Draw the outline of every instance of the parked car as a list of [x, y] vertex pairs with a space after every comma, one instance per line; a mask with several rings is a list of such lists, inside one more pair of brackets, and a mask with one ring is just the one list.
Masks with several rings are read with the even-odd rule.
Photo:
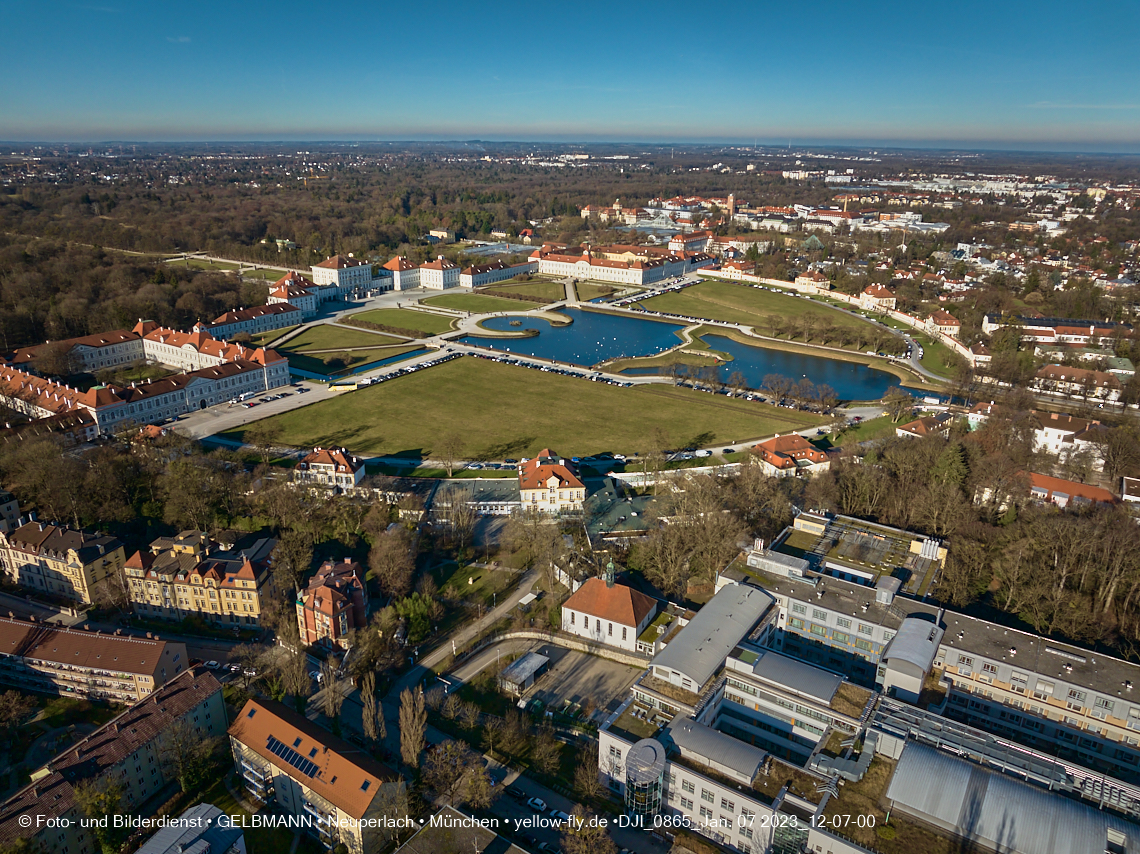
[[526, 795], [524, 791], [515, 785], [511, 785], [506, 788], [506, 794], [517, 801], [522, 802], [526, 799]]
[[218, 669], [220, 666], [219, 662], [215, 660], [210, 660], [204, 663], [206, 668], [213, 669]]
[[527, 800], [526, 805], [540, 813], [545, 813], [547, 810], [547, 805], [543, 800], [536, 797], [532, 797]]
[[550, 817], [566, 823], [571, 820], [571, 816], [567, 813], [557, 809], [551, 809], [549, 813]]

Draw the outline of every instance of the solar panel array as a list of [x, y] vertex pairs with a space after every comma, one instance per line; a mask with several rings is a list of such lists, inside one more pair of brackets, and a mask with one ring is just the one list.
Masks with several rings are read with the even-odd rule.
[[275, 755], [282, 759], [297, 770], [303, 775], [310, 778], [315, 777], [319, 769], [315, 763], [301, 755], [295, 750], [279, 741], [274, 736], [268, 736], [267, 749]]

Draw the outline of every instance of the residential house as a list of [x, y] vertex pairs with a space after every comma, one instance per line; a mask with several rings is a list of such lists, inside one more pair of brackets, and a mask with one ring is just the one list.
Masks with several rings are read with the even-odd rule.
[[1028, 473], [1031, 499], [1041, 502], [1054, 504], [1063, 509], [1073, 506], [1086, 506], [1092, 504], [1114, 505], [1120, 503], [1120, 499], [1105, 489], [1091, 485], [1034, 473]]
[[794, 282], [797, 288], [814, 292], [827, 291], [831, 289], [831, 285], [830, 281], [826, 276], [815, 270], [811, 270], [797, 275]]
[[549, 449], [543, 449], [535, 458], [519, 465], [519, 486], [523, 511], [530, 509], [546, 513], [558, 513], [581, 510], [586, 498], [585, 486], [579, 478], [573, 463], [556, 455]]
[[100, 593], [107, 597], [121, 583], [125, 552], [123, 544], [115, 538], [44, 522], [28, 522], [10, 533], [0, 532], [0, 571], [9, 582], [26, 590], [91, 605]]
[[352, 630], [365, 628], [367, 624], [368, 599], [365, 587], [365, 570], [358, 562], [346, 560], [338, 563], [326, 560], [309, 581], [305, 589], [298, 594], [296, 604], [301, 643], [306, 646], [322, 643], [335, 648], [347, 647], [347, 636]]
[[[75, 791], [84, 784], [107, 784], [116, 786], [121, 794], [120, 810], [128, 815], [150, 817], [145, 805], [157, 806], [156, 796], [176, 780], [176, 765], [171, 760], [170, 736], [176, 726], [200, 740], [224, 735], [227, 723], [221, 683], [207, 670], [200, 668], [182, 671], [148, 696], [90, 734], [82, 737], [31, 775], [31, 781], [0, 804], [0, 845], [10, 846], [20, 840], [32, 840], [34, 846], [52, 854], [95, 854], [100, 845], [80, 819], [85, 818]], [[213, 854], [231, 854], [227, 849], [215, 849]]]
[[1035, 375], [1030, 387], [1042, 392], [1072, 397], [1079, 397], [1114, 402], [1119, 399], [1122, 385], [1116, 376], [1108, 372], [1051, 364], [1042, 367]]
[[866, 310], [887, 311], [894, 310], [896, 306], [896, 295], [888, 288], [879, 284], [872, 284], [863, 290], [860, 296], [859, 303], [862, 308]]
[[316, 447], [312, 452], [304, 457], [299, 463], [293, 474], [294, 483], [321, 486], [341, 490], [351, 489], [359, 484], [365, 475], [365, 465], [361, 459], [352, 455], [342, 448], [325, 449]]
[[900, 437], [919, 438], [938, 435], [944, 438], [949, 437], [949, 432], [954, 421], [954, 417], [948, 411], [931, 416], [926, 416], [896, 427], [896, 435]]
[[260, 625], [264, 589], [269, 577], [270, 558], [277, 541], [272, 538], [259, 539], [248, 548], [236, 551], [224, 549], [201, 531], [184, 531], [175, 537], [161, 537], [152, 542], [148, 552], [139, 551], [128, 560], [124, 570], [127, 580], [128, 595], [136, 613], [143, 618], [173, 620], [197, 619], [234, 628]]
[[751, 460], [761, 466], [765, 474], [778, 477], [800, 475], [809, 475], [830, 469], [830, 459], [825, 452], [817, 448], [801, 436], [793, 433], [774, 437], [759, 443], [751, 448]]
[[18, 500], [11, 493], [0, 489], [0, 534], [6, 534], [15, 531], [19, 524], [20, 517]]
[[940, 334], [952, 337], [957, 338], [960, 332], [961, 324], [954, 316], [943, 310], [936, 310], [925, 319], [925, 329], [932, 334]]
[[21, 690], [122, 703], [132, 703], [145, 698], [189, 666], [185, 643], [51, 626], [40, 622], [0, 617], [0, 682]]
[[652, 620], [657, 610], [656, 600], [625, 585], [615, 583], [610, 573], [606, 579], [595, 577], [586, 580], [562, 605], [562, 630], [591, 641], [612, 646], [631, 652], [637, 652], [638, 638]]
[[249, 699], [228, 731], [237, 771], [242, 778], [248, 795], [257, 802], [268, 804], [288, 815], [310, 819], [306, 830], [329, 850], [342, 843], [350, 854], [361, 854], [382, 850], [392, 834], [382, 826], [387, 822], [408, 822], [403, 783], [395, 772], [375, 760], [365, 749], [349, 744], [281, 703], [266, 699]]

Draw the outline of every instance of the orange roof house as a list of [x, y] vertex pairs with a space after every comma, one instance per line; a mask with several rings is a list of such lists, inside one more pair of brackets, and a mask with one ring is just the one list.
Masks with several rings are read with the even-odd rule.
[[763, 467], [766, 474], [773, 476], [787, 476], [802, 473], [808, 474], [829, 469], [830, 459], [826, 453], [812, 445], [799, 434], [788, 434], [781, 436], [776, 436], [752, 447], [752, 459]]
[[596, 577], [587, 580], [562, 604], [562, 630], [601, 643], [635, 651], [638, 637], [652, 619], [657, 609], [656, 600], [625, 585]]

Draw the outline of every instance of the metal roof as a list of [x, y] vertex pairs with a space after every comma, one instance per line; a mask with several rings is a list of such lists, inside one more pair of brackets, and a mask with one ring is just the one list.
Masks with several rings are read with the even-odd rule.
[[839, 676], [773, 651], [766, 651], [753, 666], [753, 673], [759, 678], [785, 687], [794, 692], [817, 699], [828, 705], [844, 678]]
[[690, 678], [696, 687], [703, 686], [722, 664], [728, 655], [749, 633], [775, 600], [761, 589], [745, 585], [731, 584], [721, 589], [666, 646], [651, 662], [651, 666], [674, 670]]
[[925, 822], [968, 839], [985, 848], [1029, 854], [1104, 854], [1108, 829], [1122, 833], [1127, 837], [1126, 852], [1140, 852], [1140, 826], [1062, 795], [1058, 795], [913, 742], [905, 747], [886, 794], [894, 808]]
[[907, 617], [902, 622], [896, 634], [888, 643], [881, 656], [884, 661], [899, 660], [912, 664], [923, 673], [929, 672], [936, 656], [944, 633], [943, 629], [935, 623], [916, 617]]
[[549, 657], [533, 652], [528, 652], [506, 667], [500, 674], [501, 679], [512, 684], [523, 684], [549, 662]]
[[690, 719], [684, 719], [671, 723], [665, 733], [670, 738], [682, 757], [692, 759], [715, 770], [732, 772], [734, 776], [751, 783], [767, 756], [766, 751]]
[[162, 828], [139, 848], [137, 854], [185, 854], [192, 851], [201, 851], [225, 854], [243, 835], [242, 829], [227, 822], [216, 821], [224, 812], [212, 804], [202, 803], [188, 809], [179, 816], [180, 825], [172, 825]]

